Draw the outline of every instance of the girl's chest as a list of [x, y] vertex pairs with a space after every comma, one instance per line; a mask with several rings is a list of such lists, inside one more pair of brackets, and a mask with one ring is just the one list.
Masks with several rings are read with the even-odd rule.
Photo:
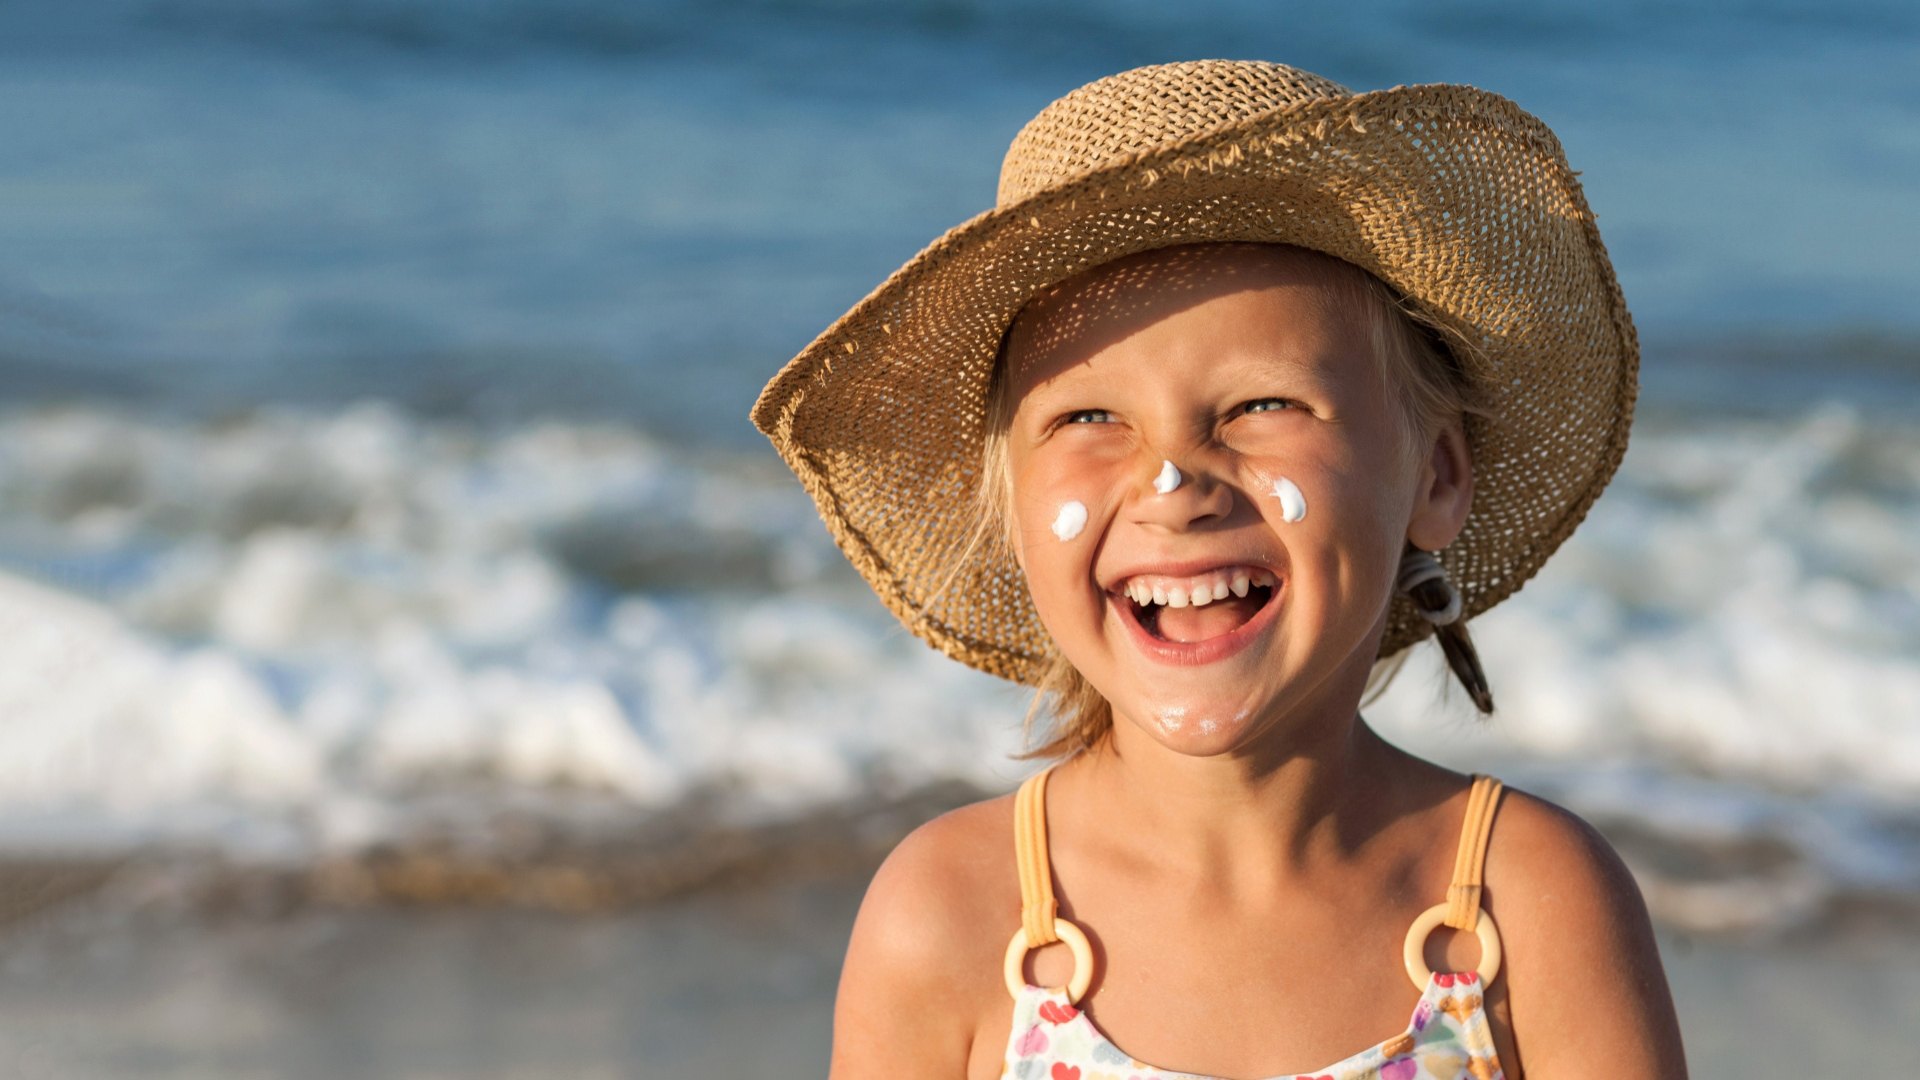
[[1222, 1077], [1255, 1078], [1302, 1074], [1344, 1059], [1402, 1032], [1422, 994], [1397, 967], [1385, 968], [1348, 956], [1315, 961], [1275, 959], [1267, 965], [1234, 964], [1176, 974], [1163, 965], [1116, 966], [1105, 985], [1083, 1002], [1090, 1021], [1109, 1040], [1135, 1058], [1164, 1068]]
[[[1371, 949], [1373, 933], [1303, 934], [1284, 929], [1241, 936], [1218, 931], [1186, 935], [1164, 926], [1156, 933], [1093, 934], [1097, 968], [1092, 988], [1080, 1003], [1082, 1038], [1104, 1042], [1134, 1060], [1209, 1076], [1256, 1078], [1301, 1074], [1350, 1057], [1401, 1033], [1421, 999], [1390, 944]], [[983, 1013], [969, 1060], [969, 1077], [1001, 1077], [1016, 1020], [1016, 1002], [1001, 988], [992, 1006]], [[1063, 986], [1071, 975], [1071, 959], [1058, 948], [1042, 949], [1028, 969], [1028, 980], [1042, 986]]]

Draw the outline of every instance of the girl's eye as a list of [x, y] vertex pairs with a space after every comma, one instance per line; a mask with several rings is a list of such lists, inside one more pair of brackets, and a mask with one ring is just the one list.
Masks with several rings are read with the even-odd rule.
[[1108, 411], [1100, 409], [1084, 409], [1067, 414], [1063, 420], [1064, 424], [1078, 424], [1105, 423], [1111, 419], [1111, 415]]
[[1249, 402], [1243, 406], [1243, 413], [1253, 413], [1279, 411], [1295, 407], [1294, 403], [1286, 399], [1276, 398], [1267, 398]]

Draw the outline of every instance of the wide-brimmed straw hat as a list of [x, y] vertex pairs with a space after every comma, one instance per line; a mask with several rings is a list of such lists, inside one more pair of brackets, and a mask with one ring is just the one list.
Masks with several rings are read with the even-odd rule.
[[[799, 477], [846, 556], [903, 624], [946, 654], [993, 675], [1034, 683], [1051, 650], [1020, 571], [1000, 544], [973, 545], [988, 383], [1006, 329], [1033, 295], [1086, 269], [1147, 249], [1214, 241], [1280, 242], [1317, 250], [1356, 265], [1395, 287], [1446, 330], [1487, 414], [1467, 417], [1476, 493], [1463, 533], [1440, 556], [1471, 617], [1515, 592], [1575, 528], [1615, 471], [1625, 451], [1637, 384], [1638, 338], [1583, 193], [1555, 135], [1539, 120], [1501, 96], [1464, 85], [1416, 85], [1359, 93], [1297, 68], [1266, 62], [1196, 61], [1145, 67], [1100, 79], [1050, 104], [1018, 133], [1003, 162], [996, 206], [947, 232], [894, 273], [787, 364], [762, 392], [751, 417]], [[1379, 653], [1388, 656], [1432, 631], [1397, 595]]]

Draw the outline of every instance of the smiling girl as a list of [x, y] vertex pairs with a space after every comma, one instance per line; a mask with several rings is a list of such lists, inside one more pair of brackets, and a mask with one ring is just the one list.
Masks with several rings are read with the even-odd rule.
[[1052, 762], [1012, 795], [952, 811], [908, 836], [874, 877], [848, 949], [836, 1015], [834, 1077], [1684, 1077], [1679, 1034], [1643, 903], [1618, 858], [1590, 826], [1544, 800], [1420, 760], [1380, 738], [1358, 710], [1381, 665], [1438, 627], [1452, 666], [1483, 711], [1493, 704], [1464, 622], [1518, 588], [1575, 525], [1617, 467], [1631, 413], [1638, 357], [1632, 326], [1583, 197], [1550, 132], [1505, 99], [1463, 86], [1411, 87], [1360, 95], [1285, 65], [1210, 61], [1128, 71], [1075, 91], [1030, 122], [1006, 157], [998, 207], [946, 234], [821, 336], [770, 384], [754, 415], [815, 498], [843, 550], [907, 627], [958, 660], [1039, 687], [1052, 727], [1029, 755]]

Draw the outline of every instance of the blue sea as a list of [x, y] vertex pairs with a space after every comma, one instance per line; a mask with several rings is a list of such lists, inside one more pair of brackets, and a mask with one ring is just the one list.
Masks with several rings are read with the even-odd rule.
[[1860, 896], [1920, 896], [1920, 232], [1920, 7], [1909, 4], [1483, 2], [1175, 5], [1127, 0], [617, 3], [612, 0], [29, 0], [0, 7], [0, 620], [0, 849], [185, 847], [284, 864], [396, 841], [473, 786], [537, 799], [590, 791], [642, 819], [710, 799], [750, 826], [956, 781], [1002, 791], [1017, 779], [1023, 694], [936, 656], [898, 628], [845, 567], [802, 493], [745, 420], [757, 390], [792, 354], [928, 241], [991, 205], [1001, 154], [1026, 118], [1082, 82], [1134, 65], [1215, 55], [1285, 60], [1358, 88], [1468, 82], [1509, 96], [1555, 128], [1584, 184], [1645, 343], [1642, 411], [1622, 474], [1576, 536], [1525, 591], [1475, 623], [1502, 712], [1476, 725], [1424, 650], [1371, 717], [1392, 737], [1457, 767], [1490, 769], [1610, 825], [1703, 853], [1762, 842], [1787, 853], [1717, 893], [1679, 881], [1655, 908], [1700, 925], [1794, 925]]

